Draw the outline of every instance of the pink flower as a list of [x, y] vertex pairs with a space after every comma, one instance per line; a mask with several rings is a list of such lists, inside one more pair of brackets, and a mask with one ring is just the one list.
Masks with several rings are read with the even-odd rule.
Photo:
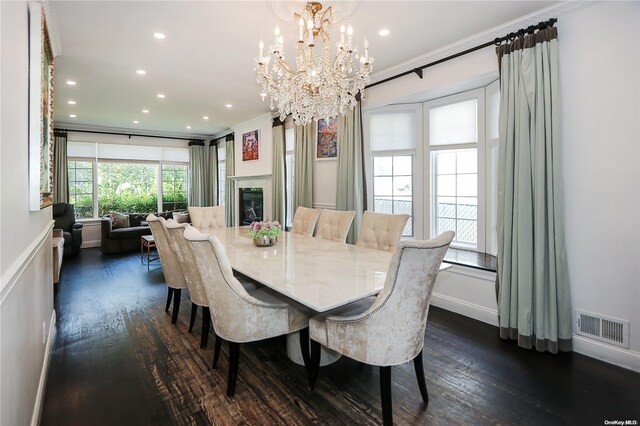
[[265, 225], [266, 229], [271, 229], [271, 224], [268, 223]]

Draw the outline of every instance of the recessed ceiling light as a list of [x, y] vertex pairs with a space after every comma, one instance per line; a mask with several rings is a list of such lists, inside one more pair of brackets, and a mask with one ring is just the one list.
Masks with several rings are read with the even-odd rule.
[[69, 100], [67, 103], [70, 105], [75, 105], [76, 103], [77, 102], [73, 100]]
[[136, 73], [140, 75], [145, 75], [146, 73], [146, 71], [141, 69], [137, 69], [139, 70], [136, 70]]
[[226, 108], [232, 108], [232, 104], [226, 104], [226, 106], [225, 104]]
[[72, 86], [76, 85], [76, 82], [71, 80], [67, 80], [66, 83], [68, 85]]
[[186, 126], [186, 129], [191, 129], [191, 126]]
[[204, 121], [205, 120], [208, 120], [210, 118], [207, 116], [203, 116]]
[[133, 122], [134, 124], [138, 124], [140, 122], [138, 120], [134, 120]]
[[390, 31], [387, 29], [382, 29], [379, 31], [379, 35], [382, 36], [386, 36], [390, 34]]
[[78, 116], [75, 114], [70, 114], [69, 117], [71, 118], [75, 118]]
[[148, 109], [144, 109], [143, 108], [142, 113], [149, 113], [149, 110]]
[[157, 94], [157, 97], [162, 99], [166, 97], [165, 96], [164, 94]]
[[166, 38], [165, 34], [157, 32], [153, 34], [154, 37], [158, 39], [161, 39], [162, 40]]

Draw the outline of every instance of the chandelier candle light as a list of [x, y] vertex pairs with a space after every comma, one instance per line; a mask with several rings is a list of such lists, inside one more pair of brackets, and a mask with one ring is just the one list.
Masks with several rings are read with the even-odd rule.
[[[286, 62], [284, 50], [284, 39], [278, 26], [274, 32], [274, 44], [268, 47], [266, 57], [264, 53], [264, 42], [259, 42], [259, 55], [256, 59], [257, 81], [262, 87], [261, 97], [270, 96], [270, 108], [279, 112], [281, 121], [291, 114], [296, 124], [307, 124], [315, 119], [335, 117], [339, 114], [343, 115], [356, 106], [356, 96], [363, 93], [364, 88], [370, 80], [373, 58], [369, 56], [368, 43], [365, 37], [362, 56], [353, 43], [353, 27], [341, 25], [340, 30], [340, 41], [336, 43], [337, 52], [334, 58], [330, 59], [330, 45], [329, 34], [332, 21], [332, 7], [327, 8], [321, 15], [322, 4], [315, 2], [308, 2], [302, 14], [294, 14], [298, 27], [298, 37], [296, 51], [295, 70]], [[323, 44], [321, 54], [314, 54], [314, 48], [321, 38]]]

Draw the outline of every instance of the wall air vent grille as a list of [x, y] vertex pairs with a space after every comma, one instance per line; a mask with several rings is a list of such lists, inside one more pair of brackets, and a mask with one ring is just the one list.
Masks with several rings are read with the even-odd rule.
[[576, 310], [575, 314], [576, 328], [576, 334], [584, 336], [623, 347], [629, 348], [629, 321], [612, 318], [583, 311]]

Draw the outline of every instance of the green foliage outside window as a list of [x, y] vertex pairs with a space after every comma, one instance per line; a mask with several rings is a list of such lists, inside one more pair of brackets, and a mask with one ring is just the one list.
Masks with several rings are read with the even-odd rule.
[[158, 209], [157, 178], [157, 165], [153, 164], [109, 163], [101, 161], [98, 165], [98, 215], [103, 216], [112, 212], [137, 213], [156, 213]]

